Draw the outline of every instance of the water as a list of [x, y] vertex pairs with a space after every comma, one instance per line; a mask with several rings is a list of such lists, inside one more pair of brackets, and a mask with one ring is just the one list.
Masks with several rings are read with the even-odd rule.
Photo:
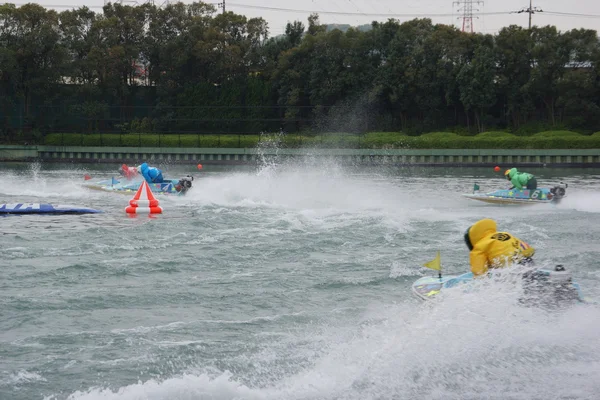
[[566, 265], [591, 299], [599, 299], [600, 170], [534, 170], [540, 183], [569, 182], [568, 197], [558, 206], [505, 207], [473, 202], [458, 195], [469, 192], [477, 181], [483, 190], [507, 186], [492, 169], [463, 168], [341, 167], [332, 162], [305, 161], [281, 165], [271, 164], [255, 167], [206, 167], [201, 172], [185, 166], [162, 166], [166, 176], [177, 178], [193, 172], [195, 187], [184, 197], [159, 197], [165, 213], [150, 219], [144, 216], [129, 219], [124, 212], [130, 196], [92, 191], [81, 186], [85, 172], [97, 180], [109, 178], [119, 166], [62, 164], [1, 164], [4, 178], [0, 191], [0, 202], [44, 202], [82, 205], [104, 210], [105, 214], [76, 216], [15, 216], [0, 218], [0, 399], [413, 399], [595, 399], [600, 388], [600, 311], [594, 306], [551, 312], [517, 306], [511, 288], [499, 284], [478, 295], [448, 294], [441, 303], [425, 304], [412, 296], [409, 285], [419, 277], [433, 272], [420, 267], [440, 250], [447, 274], [467, 271], [469, 254], [461, 238], [466, 228], [481, 217], [495, 218], [500, 226], [535, 246], [538, 263]]

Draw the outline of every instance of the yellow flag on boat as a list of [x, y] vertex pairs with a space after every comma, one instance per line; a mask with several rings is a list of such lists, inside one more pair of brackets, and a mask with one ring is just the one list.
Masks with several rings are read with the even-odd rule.
[[423, 266], [424, 266], [431, 269], [441, 271], [441, 260], [440, 253], [438, 250], [436, 258], [433, 260], [424, 264]]

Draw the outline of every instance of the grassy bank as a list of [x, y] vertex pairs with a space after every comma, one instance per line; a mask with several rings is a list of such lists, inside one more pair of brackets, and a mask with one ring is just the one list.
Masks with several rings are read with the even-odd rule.
[[570, 131], [550, 131], [540, 132], [530, 136], [516, 136], [510, 133], [498, 131], [491, 131], [472, 136], [461, 136], [453, 133], [443, 132], [430, 133], [419, 136], [408, 136], [402, 133], [374, 132], [362, 135], [342, 134], [305, 135], [299, 134], [277, 135], [206, 135], [184, 134], [65, 134], [56, 133], [45, 136], [44, 144], [58, 146], [103, 146], [126, 147], [180, 147], [227, 148], [255, 148], [263, 145], [293, 148], [304, 147], [328, 148], [411, 149], [582, 149], [600, 148], [600, 131], [588, 136]]

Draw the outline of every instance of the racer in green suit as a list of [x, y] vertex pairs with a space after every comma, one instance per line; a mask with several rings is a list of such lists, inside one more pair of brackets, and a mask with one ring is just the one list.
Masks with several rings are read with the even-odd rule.
[[515, 188], [521, 190], [524, 188], [531, 190], [537, 190], [537, 181], [534, 175], [530, 174], [531, 173], [519, 172], [516, 167], [505, 171], [505, 175], [510, 182], [514, 186], [510, 189]]

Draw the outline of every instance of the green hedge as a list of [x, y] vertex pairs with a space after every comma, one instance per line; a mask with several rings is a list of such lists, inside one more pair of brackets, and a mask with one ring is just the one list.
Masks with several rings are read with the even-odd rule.
[[420, 138], [418, 139], [427, 140], [441, 140], [454, 139], [458, 138], [467, 137], [468, 136], [460, 136], [455, 133], [447, 132], [433, 132], [429, 133], [426, 133], [416, 137]]
[[506, 132], [502, 131], [489, 131], [487, 132], [483, 132], [475, 136], [474, 138], [478, 139], [489, 138], [516, 138], [517, 136], [511, 133]]
[[451, 139], [428, 140], [410, 139], [404, 143], [404, 147], [411, 148], [437, 148], [460, 149], [579, 149], [600, 148], [600, 137], [564, 138], [523, 137], [522, 137], [517, 138], [489, 138], [471, 139], [467, 138]]
[[579, 133], [571, 131], [562, 130], [560, 131], [545, 131], [534, 134], [533, 137], [546, 137], [550, 138], [561, 137], [584, 137], [584, 135], [579, 134]]
[[50, 134], [46, 136], [44, 145], [64, 146], [166, 147], [253, 148], [263, 146], [296, 148], [300, 147], [329, 148], [411, 149], [581, 149], [600, 148], [600, 132], [587, 136], [568, 131], [548, 131], [525, 137], [520, 137], [504, 132], [486, 132], [473, 136], [462, 136], [446, 132], [435, 132], [418, 136], [408, 136], [403, 133], [372, 132], [364, 135], [342, 134], [328, 134], [312, 136], [298, 134], [265, 136], [253, 135], [220, 135], [160, 134]]

